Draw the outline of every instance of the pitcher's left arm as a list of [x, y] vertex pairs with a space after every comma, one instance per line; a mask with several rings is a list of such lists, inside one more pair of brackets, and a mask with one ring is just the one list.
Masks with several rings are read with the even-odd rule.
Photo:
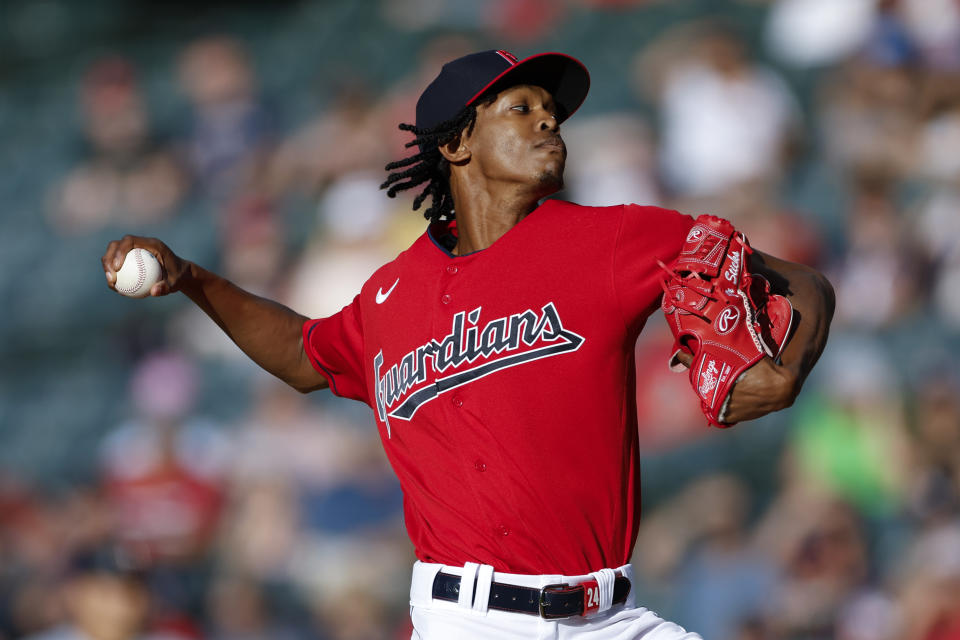
[[728, 407], [727, 418], [729, 422], [738, 422], [757, 418], [792, 405], [799, 393], [805, 380], [822, 353], [826, 343], [835, 307], [835, 294], [832, 286], [825, 276], [808, 266], [783, 260], [757, 250], [751, 255], [750, 270], [764, 276], [770, 281], [772, 292], [789, 298], [795, 312], [793, 333], [782, 353], [779, 364], [766, 356], [744, 373], [734, 386]]

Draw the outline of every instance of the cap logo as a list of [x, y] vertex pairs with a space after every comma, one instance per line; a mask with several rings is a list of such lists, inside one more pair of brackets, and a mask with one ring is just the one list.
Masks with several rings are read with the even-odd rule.
[[498, 50], [495, 52], [508, 61], [512, 65], [518, 64], [518, 58], [510, 52], [503, 50]]

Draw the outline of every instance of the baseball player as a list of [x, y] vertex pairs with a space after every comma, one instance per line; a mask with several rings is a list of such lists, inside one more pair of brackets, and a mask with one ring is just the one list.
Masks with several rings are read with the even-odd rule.
[[[415, 154], [388, 166], [387, 195], [423, 185], [413, 209], [429, 200], [427, 230], [412, 246], [374, 273], [351, 303], [334, 316], [314, 320], [244, 291], [219, 276], [176, 255], [159, 240], [131, 236], [109, 243], [102, 262], [110, 286], [127, 250], [140, 246], [156, 254], [166, 273], [150, 292], [156, 297], [180, 290], [199, 306], [257, 363], [302, 393], [328, 387], [334, 394], [364, 402], [371, 408], [386, 452], [404, 490], [406, 526], [416, 551], [410, 598], [415, 639], [533, 638], [665, 640], [700, 637], [662, 619], [633, 599], [630, 564], [640, 516], [633, 348], [638, 335], [663, 298], [663, 265], [671, 265], [694, 234], [692, 217], [652, 206], [587, 207], [545, 198], [561, 189], [566, 152], [559, 125], [583, 103], [589, 86], [589, 73], [577, 59], [554, 52], [518, 59], [506, 51], [484, 51], [449, 62], [418, 99], [415, 125], [400, 125], [414, 135]], [[751, 262], [797, 310], [792, 336], [779, 361], [764, 356], [740, 376], [724, 408], [724, 423], [753, 419], [790, 405], [824, 346], [834, 306], [830, 284], [815, 271], [756, 252]], [[680, 349], [676, 358], [689, 365], [696, 356]]]

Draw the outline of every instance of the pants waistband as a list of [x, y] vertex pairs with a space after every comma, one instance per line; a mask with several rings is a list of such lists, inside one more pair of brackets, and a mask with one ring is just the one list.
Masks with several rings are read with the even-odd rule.
[[[454, 566], [417, 561], [414, 565], [412, 574], [410, 600], [412, 606], [427, 607], [433, 605], [432, 587], [437, 574], [441, 572], [463, 577], [466, 573], [472, 585], [469, 594], [465, 593], [460, 606], [477, 610], [486, 609], [482, 605], [464, 601], [478, 594], [489, 593], [490, 584], [494, 582], [532, 588], [539, 588], [559, 584], [578, 585], [593, 579], [592, 574], [575, 575], [571, 576], [559, 574], [544, 574], [538, 575], [495, 572], [490, 565], [479, 565], [472, 563], [462, 566]], [[616, 574], [624, 576], [632, 580], [633, 574], [633, 567], [628, 564], [612, 569]], [[627, 608], [635, 607], [632, 591], [623, 605]]]

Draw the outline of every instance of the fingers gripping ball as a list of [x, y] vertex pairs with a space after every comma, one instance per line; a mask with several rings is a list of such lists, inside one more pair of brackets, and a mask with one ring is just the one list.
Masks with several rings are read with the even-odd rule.
[[122, 265], [116, 276], [115, 288], [117, 292], [129, 297], [140, 298], [148, 296], [152, 285], [161, 280], [162, 270], [160, 264], [152, 253], [144, 249], [136, 248], [128, 252]]
[[788, 299], [772, 293], [766, 278], [750, 272], [749, 262], [752, 251], [745, 236], [724, 219], [711, 216], [699, 216], [691, 229], [671, 270], [661, 263], [667, 274], [662, 283], [664, 291], [662, 307], [675, 339], [674, 352], [670, 362], [671, 370], [680, 371], [685, 368], [679, 363], [679, 352], [691, 355], [690, 383], [700, 399], [702, 411], [712, 426], [730, 426], [725, 416], [732, 389], [741, 374], [766, 355], [777, 360], [789, 336], [793, 318], [793, 309]]

